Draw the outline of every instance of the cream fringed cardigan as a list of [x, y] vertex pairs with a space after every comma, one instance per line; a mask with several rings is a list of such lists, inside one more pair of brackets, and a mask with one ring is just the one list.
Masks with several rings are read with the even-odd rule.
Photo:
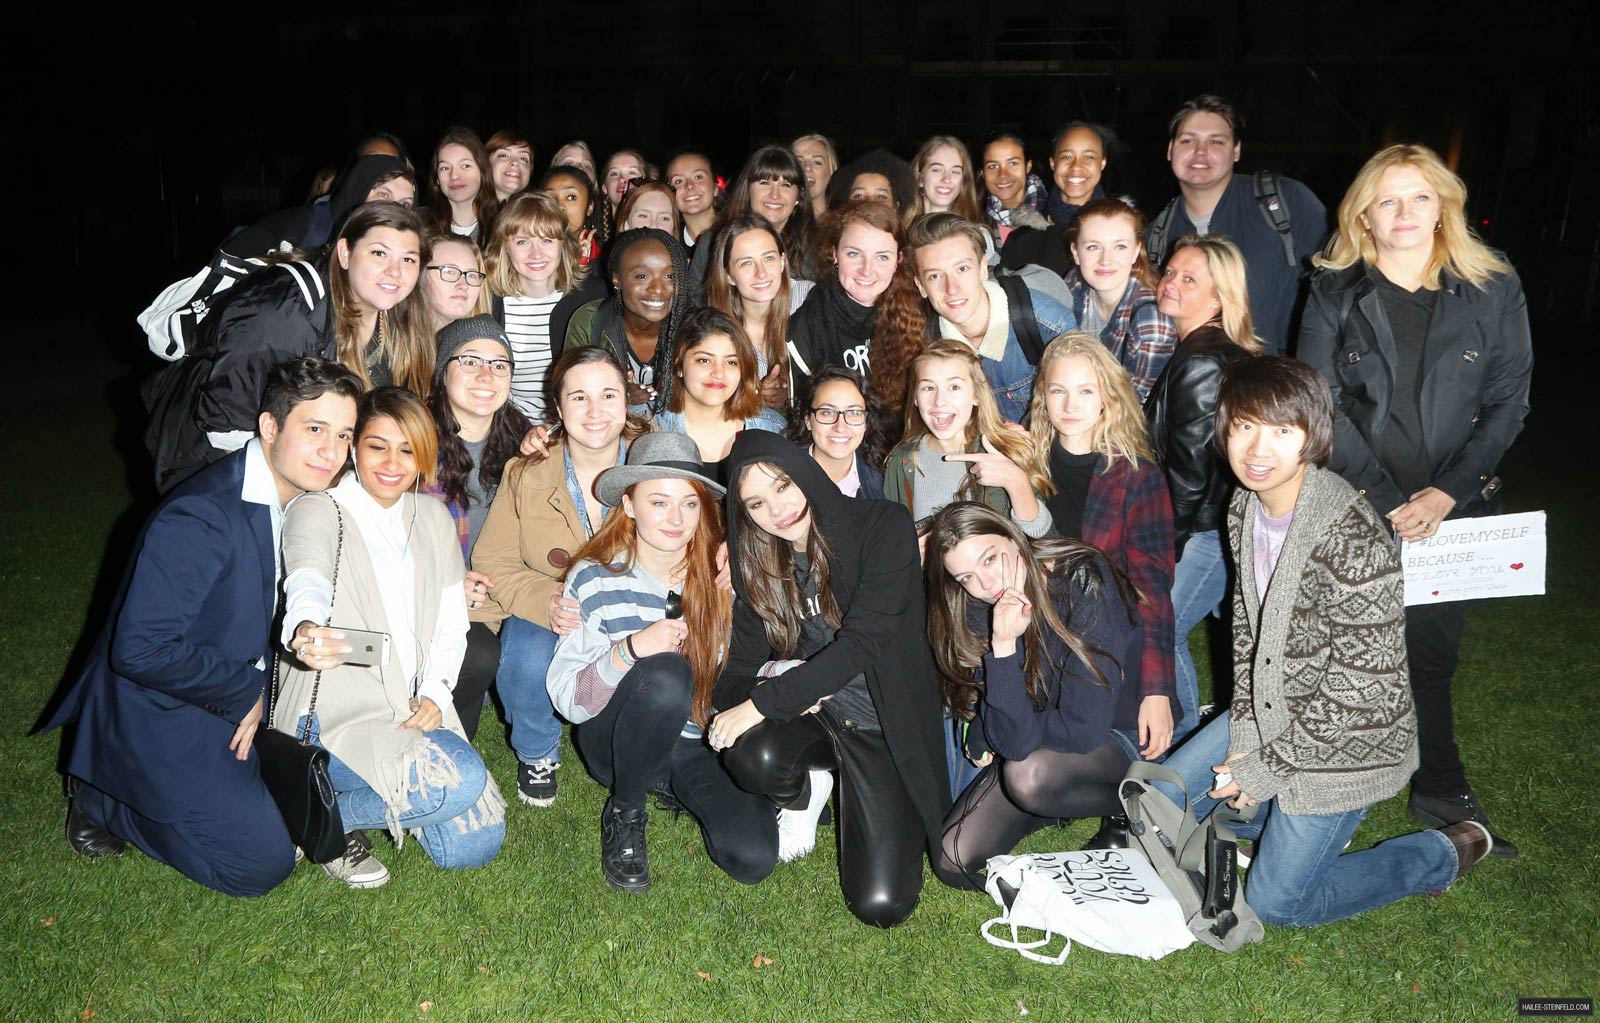
[[[385, 800], [390, 834], [402, 841], [400, 815], [410, 808], [409, 779], [414, 768], [421, 788], [457, 785], [461, 777], [454, 763], [420, 730], [398, 726], [411, 716], [411, 683], [392, 644], [386, 664], [362, 668], [348, 665], [323, 672], [315, 706], [321, 744], [356, 773]], [[371, 555], [351, 510], [338, 508], [334, 495], [307, 493], [294, 500], [286, 511], [283, 533], [284, 579], [304, 570], [324, 580], [333, 580], [336, 550], [338, 561], [331, 626], [391, 633]], [[424, 643], [434, 637], [442, 598], [463, 600], [464, 566], [455, 525], [443, 503], [430, 495], [405, 494], [401, 499], [403, 516], [412, 522], [409, 545], [414, 574], [415, 634]], [[315, 674], [285, 656], [273, 727], [293, 735], [310, 702]], [[504, 819], [504, 801], [491, 777], [480, 800], [458, 824], [469, 831]], [[451, 699], [432, 696], [443, 716], [441, 727], [464, 734]], [[344, 522], [342, 551], [338, 545], [340, 515]], [[299, 623], [285, 623], [286, 633]]]

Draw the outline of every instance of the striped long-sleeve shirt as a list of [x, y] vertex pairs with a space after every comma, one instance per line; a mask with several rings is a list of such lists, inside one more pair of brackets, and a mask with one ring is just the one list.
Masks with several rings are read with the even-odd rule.
[[[668, 588], [636, 562], [630, 569], [620, 563], [609, 566], [586, 560], [576, 564], [568, 573], [564, 595], [580, 604], [581, 627], [559, 639], [547, 677], [547, 688], [556, 712], [577, 725], [603, 712], [628, 669], [617, 667], [610, 653], [615, 644], [665, 617]], [[682, 736], [697, 737], [701, 731], [691, 722], [686, 722]]]

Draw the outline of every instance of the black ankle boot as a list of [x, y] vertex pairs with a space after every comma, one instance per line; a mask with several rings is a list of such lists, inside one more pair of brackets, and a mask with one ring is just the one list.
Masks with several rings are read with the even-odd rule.
[[630, 810], [614, 811], [609, 799], [602, 811], [601, 837], [602, 841], [602, 869], [608, 883], [616, 890], [627, 892], [643, 892], [649, 889], [651, 881], [646, 844], [647, 811], [642, 807]]
[[1085, 850], [1128, 849], [1132, 844], [1129, 832], [1130, 823], [1127, 817], [1121, 814], [1102, 818], [1101, 827], [1085, 846]]
[[80, 804], [78, 779], [69, 777], [67, 782], [68, 808], [65, 831], [69, 844], [74, 851], [89, 858], [97, 858], [109, 855], [119, 855], [125, 851], [126, 844], [102, 825], [91, 821]]

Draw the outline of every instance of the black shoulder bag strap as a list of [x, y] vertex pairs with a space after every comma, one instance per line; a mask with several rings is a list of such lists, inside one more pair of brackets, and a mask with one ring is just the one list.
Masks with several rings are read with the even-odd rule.
[[1044, 342], [1039, 331], [1030, 293], [1025, 280], [1014, 274], [1002, 273], [995, 276], [1007, 298], [1010, 327], [1017, 337], [1028, 364], [1038, 366], [1044, 350]]
[[1178, 203], [1181, 199], [1181, 195], [1171, 200], [1156, 216], [1147, 227], [1144, 241], [1147, 254], [1157, 269], [1164, 264], [1167, 255], [1166, 251], [1171, 222]]
[[1286, 204], [1281, 197], [1276, 174], [1269, 170], [1256, 171], [1252, 178], [1255, 199], [1265, 219], [1278, 234], [1284, 249], [1288, 265], [1292, 267], [1299, 266], [1295, 255], [1291, 221]]

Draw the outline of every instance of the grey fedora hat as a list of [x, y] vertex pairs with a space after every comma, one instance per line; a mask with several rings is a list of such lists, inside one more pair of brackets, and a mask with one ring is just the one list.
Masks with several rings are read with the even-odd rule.
[[625, 464], [604, 470], [595, 480], [595, 493], [608, 508], [619, 505], [623, 494], [628, 488], [642, 481], [667, 478], [679, 478], [697, 481], [707, 486], [718, 499], [724, 496], [726, 489], [706, 476], [697, 444], [688, 435], [674, 432], [652, 432], [640, 437], [629, 445]]

